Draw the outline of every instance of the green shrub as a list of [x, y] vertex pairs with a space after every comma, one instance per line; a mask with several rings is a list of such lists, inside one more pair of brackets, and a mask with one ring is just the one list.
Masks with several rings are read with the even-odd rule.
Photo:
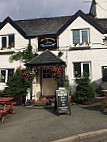
[[77, 80], [78, 85], [77, 86], [75, 94], [74, 101], [78, 103], [82, 103], [90, 101], [95, 97], [95, 91], [93, 87], [90, 83], [90, 79], [87, 77], [82, 77], [82, 78]]
[[8, 79], [7, 86], [3, 91], [3, 93], [7, 96], [13, 96], [17, 102], [17, 104], [22, 104], [23, 99], [23, 97], [24, 99], [27, 94], [27, 89], [31, 87], [32, 79], [30, 85], [28, 81], [26, 81], [26, 80], [22, 75], [22, 73], [25, 71], [22, 69], [17, 69], [14, 75], [12, 75], [14, 76], [10, 78], [10, 79], [9, 81]]

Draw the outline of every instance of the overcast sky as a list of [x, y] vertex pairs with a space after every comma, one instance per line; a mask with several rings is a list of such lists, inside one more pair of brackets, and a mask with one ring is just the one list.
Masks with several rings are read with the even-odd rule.
[[0, 21], [2, 21], [8, 16], [12, 18], [13, 20], [26, 19], [36, 18], [45, 17], [51, 17], [71, 15], [78, 11], [79, 9], [86, 13], [88, 13], [90, 8], [91, 0], [0, 0]]

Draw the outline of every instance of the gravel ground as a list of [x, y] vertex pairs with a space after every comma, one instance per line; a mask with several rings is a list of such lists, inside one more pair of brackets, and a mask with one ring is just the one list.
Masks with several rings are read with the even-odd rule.
[[[84, 133], [89, 131], [93, 131], [107, 128], [107, 110], [106, 108], [105, 113], [101, 113], [100, 109], [102, 105], [98, 104], [95, 104], [87, 106], [77, 105], [72, 105], [71, 108], [72, 115], [66, 115], [68, 114], [58, 116], [55, 114], [53, 109], [26, 109], [26, 107], [22, 106], [15, 106], [14, 109], [16, 112], [16, 114], [9, 115], [6, 115], [5, 119], [4, 124], [0, 124], [0, 142], [48, 142], [72, 136], [77, 134]], [[85, 141], [80, 141], [82, 142], [105, 142], [107, 141], [107, 137], [106, 136], [102, 136], [102, 137], [92, 139], [89, 141], [89, 139]], [[103, 138], [102, 139], [102, 140], [99, 139]]]

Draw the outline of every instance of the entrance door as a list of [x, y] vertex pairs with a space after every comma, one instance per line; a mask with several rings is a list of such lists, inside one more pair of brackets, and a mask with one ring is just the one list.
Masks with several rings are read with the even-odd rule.
[[57, 88], [57, 81], [53, 78], [52, 77], [52, 76], [50, 72], [51, 72], [51, 69], [43, 69], [42, 74], [42, 95], [44, 96], [48, 96], [55, 95], [55, 91]]

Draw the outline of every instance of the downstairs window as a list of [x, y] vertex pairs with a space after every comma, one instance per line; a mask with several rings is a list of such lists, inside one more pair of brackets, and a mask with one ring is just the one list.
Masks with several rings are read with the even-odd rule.
[[75, 62], [77, 63], [73, 63], [73, 73], [75, 78], [80, 78], [84, 75], [90, 76], [90, 62]]
[[14, 69], [0, 69], [0, 83], [5, 83], [12, 77], [14, 73]]

